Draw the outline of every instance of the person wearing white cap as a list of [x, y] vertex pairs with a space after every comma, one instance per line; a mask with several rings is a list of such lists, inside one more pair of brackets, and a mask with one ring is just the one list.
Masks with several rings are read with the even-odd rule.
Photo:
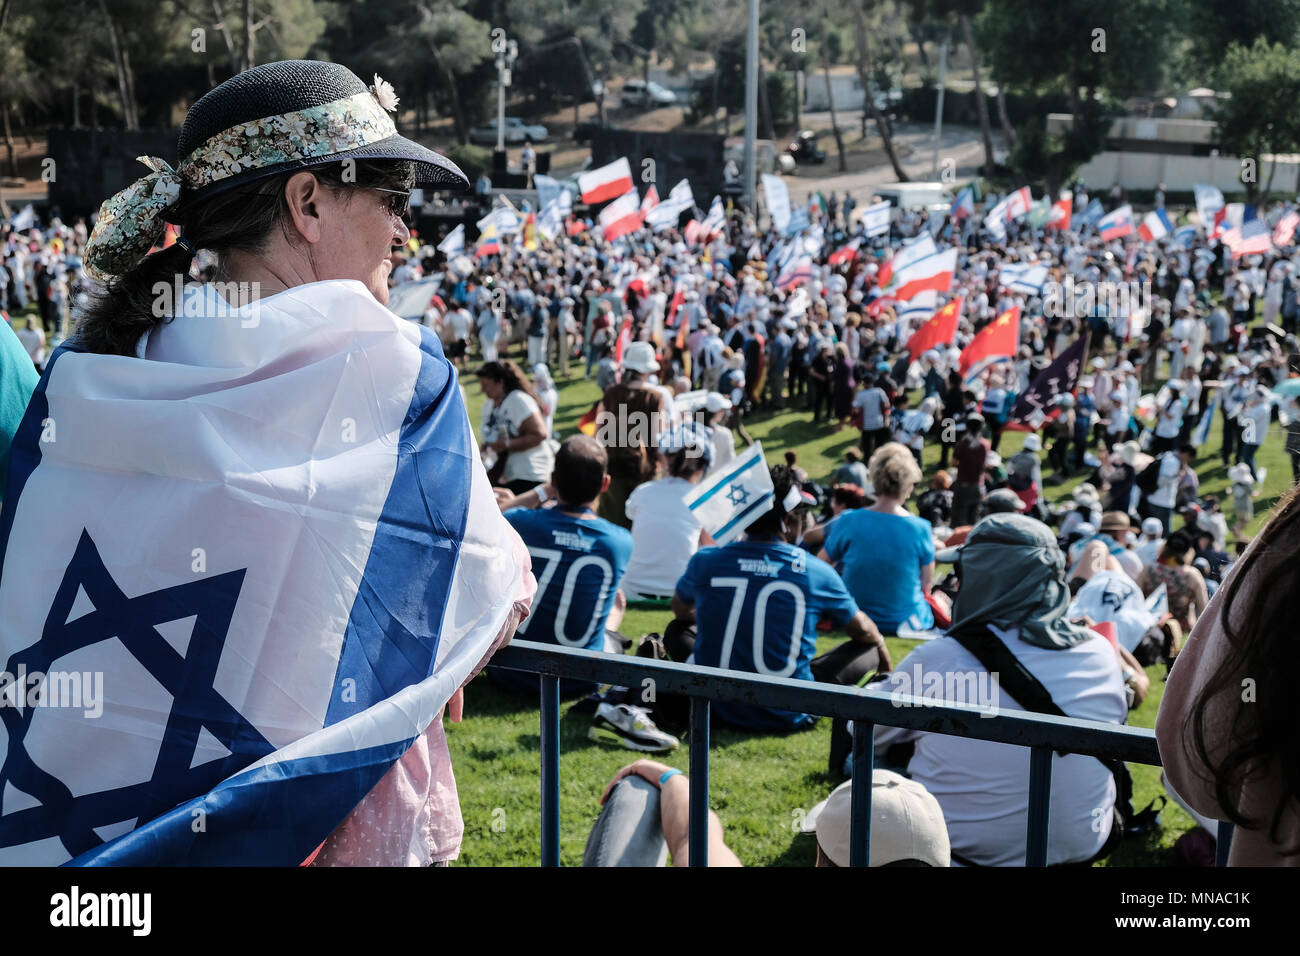
[[[951, 865], [948, 831], [939, 802], [919, 783], [886, 769], [874, 769], [872, 778], [869, 866], [947, 867]], [[824, 800], [812, 808], [801, 824], [802, 832], [815, 834], [817, 845], [817, 866], [848, 867], [851, 859], [851, 780], [840, 785]]]
[[709, 430], [713, 440], [715, 450], [710, 474], [728, 465], [735, 457], [734, 437], [727, 423], [732, 407], [732, 402], [726, 397], [716, 392], [709, 392], [705, 398], [706, 426]]
[[1150, 517], [1144, 519], [1141, 525], [1141, 535], [1134, 549], [1143, 566], [1154, 563], [1158, 558], [1164, 543], [1163, 524], [1158, 518]]
[[610, 485], [600, 498], [600, 514], [620, 527], [631, 528], [631, 520], [625, 512], [625, 503], [633, 489], [655, 475], [656, 445], [665, 423], [664, 395], [647, 381], [647, 377], [660, 369], [652, 345], [642, 342], [628, 344], [623, 357], [624, 379], [609, 387], [599, 403], [596, 416], [597, 437], [608, 449]]
[[546, 363], [536, 363], [532, 368], [534, 391], [546, 425], [546, 433], [550, 439], [554, 439], [554, 417], [558, 402], [558, 391]]

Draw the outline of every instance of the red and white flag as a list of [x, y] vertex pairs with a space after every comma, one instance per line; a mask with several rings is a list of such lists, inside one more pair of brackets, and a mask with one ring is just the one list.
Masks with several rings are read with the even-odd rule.
[[828, 265], [833, 266], [854, 261], [857, 258], [861, 241], [861, 237], [857, 237], [831, 253], [827, 260]]
[[621, 196], [634, 189], [630, 164], [625, 156], [600, 168], [583, 173], [577, 178], [582, 201], [590, 205], [598, 203]]
[[1061, 197], [1051, 208], [1044, 229], [1058, 229], [1064, 231], [1069, 230], [1071, 222], [1073, 203], [1072, 193], [1062, 193]]
[[615, 363], [621, 367], [624, 353], [627, 347], [631, 342], [631, 316], [624, 316], [621, 326], [615, 345], [614, 355]]
[[659, 205], [660, 201], [655, 184], [651, 184], [642, 201], [640, 207], [640, 212], [643, 218], [654, 208]]
[[1270, 231], [1265, 221], [1261, 219], [1254, 219], [1241, 226], [1230, 229], [1222, 235], [1221, 240], [1230, 250], [1234, 259], [1251, 254], [1263, 254], [1269, 252], [1273, 245]]
[[905, 301], [924, 291], [946, 292], [950, 291], [957, 263], [957, 250], [952, 248], [919, 259], [903, 267], [894, 271], [892, 279], [894, 286], [889, 292], [898, 300]]
[[600, 212], [599, 219], [605, 240], [610, 241], [637, 229], [642, 225], [642, 214], [639, 207], [639, 198], [635, 190], [631, 190], [610, 203]]
[[1290, 245], [1297, 227], [1300, 226], [1300, 213], [1295, 210], [1288, 210], [1279, 220], [1273, 231], [1272, 240], [1273, 245], [1280, 248]]

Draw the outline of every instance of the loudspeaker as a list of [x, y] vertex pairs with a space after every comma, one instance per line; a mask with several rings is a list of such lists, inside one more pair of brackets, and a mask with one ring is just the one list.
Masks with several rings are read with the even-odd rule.
[[504, 148], [499, 150], [493, 149], [492, 170], [493, 174], [504, 174], [507, 170], [507, 152]]
[[536, 156], [535, 174], [549, 175], [551, 160], [551, 152], [539, 152]]

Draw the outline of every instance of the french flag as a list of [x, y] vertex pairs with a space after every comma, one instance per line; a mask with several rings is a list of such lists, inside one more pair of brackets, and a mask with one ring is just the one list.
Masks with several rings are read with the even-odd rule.
[[1170, 234], [1174, 229], [1164, 209], [1157, 209], [1147, 214], [1138, 229], [1139, 236], [1146, 242], [1152, 242]]
[[634, 188], [630, 164], [625, 156], [598, 169], [583, 173], [577, 178], [582, 201], [590, 206], [622, 196]]
[[600, 212], [599, 219], [605, 240], [611, 241], [621, 236], [634, 231], [642, 225], [642, 216], [639, 198], [635, 190], [631, 190], [610, 203]]
[[1102, 240], [1107, 242], [1128, 236], [1135, 232], [1133, 217], [1131, 206], [1126, 204], [1101, 218], [1097, 225]]

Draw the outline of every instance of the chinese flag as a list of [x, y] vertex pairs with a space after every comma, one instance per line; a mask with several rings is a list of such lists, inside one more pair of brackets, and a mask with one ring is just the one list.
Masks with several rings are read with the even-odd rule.
[[912, 361], [917, 361], [922, 353], [937, 345], [948, 345], [954, 341], [963, 301], [959, 296], [943, 306], [909, 338], [907, 345]]
[[976, 334], [968, 346], [960, 353], [959, 368], [963, 378], [969, 380], [993, 362], [1015, 356], [1018, 347], [1020, 314], [1018, 306], [1013, 306]]

